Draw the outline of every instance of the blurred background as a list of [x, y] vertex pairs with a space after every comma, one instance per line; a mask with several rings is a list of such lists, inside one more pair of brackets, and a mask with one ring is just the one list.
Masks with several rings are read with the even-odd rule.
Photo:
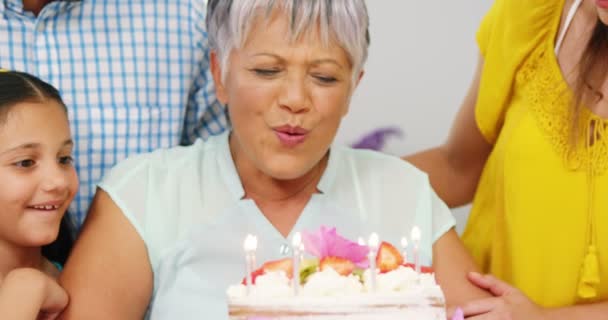
[[[349, 144], [357, 142], [362, 136], [379, 128], [388, 127], [399, 127], [403, 132], [403, 137], [390, 137], [382, 150], [388, 153], [398, 155], [410, 154], [442, 143], [447, 136], [452, 121], [469, 86], [477, 60], [478, 51], [475, 40], [475, 34], [480, 21], [492, 4], [492, 0], [430, 1], [395, 0], [367, 0], [370, 19], [371, 46], [365, 74], [353, 99], [349, 113], [343, 122], [337, 138], [338, 143]], [[457, 230], [461, 232], [468, 216], [468, 206], [453, 210], [458, 222]]]

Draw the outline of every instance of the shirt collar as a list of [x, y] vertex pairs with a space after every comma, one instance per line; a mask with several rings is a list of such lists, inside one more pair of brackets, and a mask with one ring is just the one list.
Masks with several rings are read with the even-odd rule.
[[337, 166], [340, 161], [339, 159], [340, 157], [339, 147], [331, 146], [329, 152], [329, 156], [327, 165], [319, 182], [317, 188], [321, 193], [326, 194], [330, 189], [334, 183], [337, 172]]
[[[2, 0], [4, 1], [0, 2], [0, 8], [4, 3], [4, 7], [13, 11], [20, 12], [18, 13], [23, 13], [23, 0]], [[54, 0], [52, 1], [72, 2], [80, 2], [84, 0]]]
[[23, 10], [23, 4], [22, 0], [4, 0], [3, 2], [5, 7], [10, 10], [14, 11], [19, 12], [21, 13]]
[[241, 182], [237, 172], [235, 164], [230, 151], [229, 142], [230, 130], [229, 132], [223, 133], [219, 139], [222, 139], [219, 150], [222, 156], [218, 157], [219, 161], [219, 165], [222, 177], [224, 177], [226, 183], [231, 194], [236, 201], [240, 200], [244, 197], [245, 193]]

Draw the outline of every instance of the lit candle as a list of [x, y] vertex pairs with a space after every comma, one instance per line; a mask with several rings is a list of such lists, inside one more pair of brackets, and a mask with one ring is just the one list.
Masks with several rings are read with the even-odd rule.
[[304, 256], [305, 248], [304, 243], [301, 243], [299, 248], [300, 250], [300, 262], [301, 264], [304, 260]]
[[375, 292], [377, 288], [376, 282], [377, 272], [376, 262], [376, 258], [379, 242], [379, 238], [376, 233], [372, 233], [369, 238], [368, 244], [370, 251], [369, 249], [368, 259], [370, 263], [370, 285], [372, 292]]
[[302, 257], [301, 254], [301, 249], [303, 245], [302, 242], [302, 238], [300, 232], [296, 232], [292, 239], [293, 263], [293, 274], [292, 279], [294, 294], [296, 297], [299, 293], [300, 283], [300, 275], [299, 277], [300, 271], [299, 269], [300, 265], [300, 261]]
[[418, 226], [414, 226], [411, 232], [411, 238], [414, 245], [413, 251], [414, 253], [414, 257], [415, 269], [418, 274], [419, 274], [421, 270], [419, 254], [419, 245], [421, 238], [421, 231], [419, 227]]
[[407, 250], [408, 242], [406, 237], [402, 237], [401, 241], [401, 245], [403, 250], [402, 254], [403, 258], [403, 263], [406, 264], [407, 264]]
[[359, 237], [358, 240], [358, 244], [361, 246], [365, 246], [365, 242], [363, 238], [361, 237]]
[[245, 237], [244, 246], [246, 262], [246, 278], [247, 294], [249, 295], [251, 292], [251, 288], [253, 284], [252, 279], [252, 273], [255, 268], [255, 252], [257, 248], [257, 237], [254, 236], [250, 234]]

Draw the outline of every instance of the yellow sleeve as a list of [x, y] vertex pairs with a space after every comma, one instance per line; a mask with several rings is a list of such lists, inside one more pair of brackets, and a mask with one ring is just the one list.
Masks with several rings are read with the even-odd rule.
[[496, 0], [491, 8], [483, 19], [477, 33], [477, 40], [480, 52], [484, 61], [479, 87], [475, 113], [476, 123], [481, 133], [489, 143], [494, 144], [500, 133], [513, 88], [512, 88], [516, 72], [532, 51], [545, 41], [551, 40], [553, 27], [561, 15], [563, 0]]
[[496, 17], [498, 9], [497, 9], [499, 0], [498, 2], [497, 0], [483, 18], [477, 31], [476, 38], [479, 49], [481, 55], [485, 57], [489, 41], [492, 31]]

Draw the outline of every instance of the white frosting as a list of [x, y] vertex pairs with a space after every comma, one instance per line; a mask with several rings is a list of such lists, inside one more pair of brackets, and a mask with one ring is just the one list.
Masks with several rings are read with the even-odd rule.
[[[315, 273], [309, 276], [305, 285], [301, 287], [300, 295], [295, 296], [290, 280], [281, 272], [273, 272], [256, 277], [256, 285], [251, 287], [249, 296], [244, 285], [231, 286], [227, 292], [229, 299], [230, 319], [238, 320], [247, 319], [251, 316], [270, 313], [274, 315], [265, 319], [295, 319], [336, 320], [348, 318], [350, 320], [416, 319], [425, 320], [430, 319], [445, 320], [445, 303], [443, 294], [432, 274], [418, 274], [409, 267], [401, 267], [393, 271], [376, 275], [377, 287], [375, 292], [371, 292], [369, 283], [370, 271], [366, 270], [363, 276], [364, 285], [356, 275], [342, 276], [330, 268]], [[306, 316], [314, 313], [314, 317]]]
[[227, 290], [227, 295], [229, 299], [233, 299], [237, 298], [244, 297], [247, 295], [247, 289], [245, 285], [240, 284], [238, 285], [234, 285], [230, 286]]
[[268, 272], [264, 274], [257, 277], [255, 286], [253, 286], [253, 290], [252, 294], [259, 297], [268, 298], [283, 297], [291, 295], [293, 290], [291, 288], [290, 284], [290, 280], [282, 270], [278, 272]]
[[364, 285], [356, 275], [342, 276], [331, 268], [314, 273], [308, 277], [306, 284], [302, 286], [299, 297], [294, 297], [294, 291], [291, 287], [291, 280], [282, 272], [270, 272], [256, 277], [256, 284], [251, 286], [251, 291], [248, 296], [246, 288], [243, 284], [228, 287], [227, 294], [230, 300], [244, 302], [248, 300], [262, 302], [269, 298], [286, 298], [290, 300], [311, 300], [306, 298], [318, 298], [337, 297], [341, 299], [345, 296], [359, 297], [362, 301], [372, 299], [372, 300], [392, 298], [396, 297], [396, 301], [405, 295], [419, 296], [424, 298], [435, 297], [443, 301], [443, 295], [432, 274], [418, 274], [410, 268], [401, 266], [397, 269], [383, 274], [377, 274], [376, 279], [377, 286], [376, 291], [372, 293], [370, 282], [370, 270], [364, 271]]
[[[376, 292], [391, 292], [408, 290], [413, 287], [433, 287], [437, 285], [433, 274], [417, 274], [412, 268], [401, 266], [400, 267], [390, 272], [381, 274], [377, 273], [376, 278], [376, 285], [377, 283]], [[371, 291], [371, 270], [369, 269], [364, 272], [364, 279], [366, 291]]]
[[363, 286], [355, 275], [346, 276], [342, 276], [333, 269], [331, 268], [326, 268], [325, 270], [317, 272], [309, 276], [307, 282], [302, 288], [302, 295], [307, 296], [328, 296], [349, 295], [358, 294], [363, 291]]

